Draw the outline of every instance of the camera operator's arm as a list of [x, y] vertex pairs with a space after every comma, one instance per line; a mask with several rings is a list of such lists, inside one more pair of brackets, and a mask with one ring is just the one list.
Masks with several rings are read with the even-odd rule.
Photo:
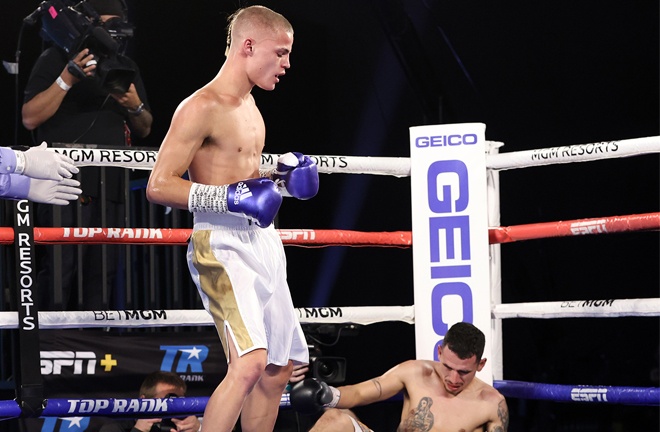
[[303, 365], [298, 365], [294, 366], [291, 377], [289, 379], [289, 383], [294, 384], [298, 382], [303, 380], [305, 378], [305, 374], [309, 371], [309, 365], [307, 364], [301, 364]]
[[176, 425], [176, 432], [199, 432], [201, 429], [201, 424], [196, 416], [190, 416], [183, 419], [172, 418], [172, 422]]
[[149, 135], [153, 119], [152, 115], [145, 107], [138, 93], [134, 84], [131, 84], [127, 92], [122, 95], [110, 94], [122, 107], [126, 108], [129, 114], [129, 122], [132, 131], [136, 133], [139, 137], [143, 138]]
[[[66, 66], [65, 66], [58, 78], [45, 90], [39, 93], [22, 105], [22, 119], [24, 126], [29, 130], [34, 130], [50, 118], [56, 113], [68, 91], [75, 84], [81, 80], [70, 72]], [[72, 60], [87, 76], [91, 76], [96, 67], [94, 63], [86, 67], [84, 65], [94, 59], [93, 55], [90, 55], [88, 49], [84, 49]]]
[[154, 424], [157, 423], [161, 422], [161, 419], [139, 419], [135, 424], [132, 429], [131, 432], [150, 432], [151, 429]]

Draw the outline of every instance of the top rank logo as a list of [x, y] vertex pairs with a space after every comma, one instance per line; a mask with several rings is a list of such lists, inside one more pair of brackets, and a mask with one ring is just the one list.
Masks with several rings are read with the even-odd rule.
[[209, 352], [208, 347], [203, 345], [199, 346], [177, 346], [163, 345], [159, 348], [165, 352], [161, 365], [161, 370], [166, 371], [171, 371], [184, 374], [189, 372], [194, 373], [203, 373], [203, 363], [208, 356]]

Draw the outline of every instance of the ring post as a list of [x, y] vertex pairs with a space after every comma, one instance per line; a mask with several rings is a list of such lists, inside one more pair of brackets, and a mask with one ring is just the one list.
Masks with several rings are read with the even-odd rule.
[[13, 354], [21, 356], [14, 359], [14, 368], [16, 380], [16, 396], [23, 416], [32, 417], [38, 416], [44, 409], [43, 384], [40, 366], [40, 352], [38, 311], [35, 286], [36, 282], [32, 204], [26, 200], [20, 200], [15, 203], [14, 240], [16, 255], [16, 280], [15, 297], [18, 308], [18, 336]]
[[[450, 326], [459, 321], [471, 322], [486, 335], [485, 358], [491, 358], [491, 316], [486, 167], [485, 125], [481, 123], [467, 123], [410, 127], [411, 166], [411, 192], [416, 353], [418, 359], [438, 359], [437, 349]], [[486, 382], [493, 383], [490, 361], [478, 375]]]

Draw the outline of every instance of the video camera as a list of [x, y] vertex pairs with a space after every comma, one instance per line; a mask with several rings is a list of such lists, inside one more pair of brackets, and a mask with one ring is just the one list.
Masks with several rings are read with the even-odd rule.
[[321, 350], [317, 345], [312, 344], [308, 345], [309, 355], [309, 368], [312, 377], [329, 384], [341, 384], [345, 381], [346, 377], [347, 362], [345, 358], [341, 357], [328, 356], [324, 356]]
[[[172, 420], [167, 418], [163, 418], [160, 422], [153, 424], [149, 432], [169, 432], [173, 429], [176, 430], [177, 428]], [[175, 393], [170, 393], [165, 396], [165, 398], [175, 398], [179, 396]]]
[[[111, 19], [105, 23], [101, 23], [99, 16], [93, 8], [83, 0], [77, 4], [69, 3], [69, 0], [48, 0], [42, 2], [34, 12], [23, 20], [28, 24], [34, 24], [37, 18], [41, 18], [42, 27], [40, 34], [45, 41], [51, 41], [67, 53], [70, 60], [86, 47], [93, 56], [97, 65], [94, 76], [105, 90], [111, 93], [120, 94], [126, 93], [134, 79], [136, 72], [129, 60], [120, 53], [120, 45], [133, 35], [133, 28], [121, 19]], [[80, 78], [86, 78], [85, 74], [73, 61], [69, 61], [68, 71]]]
[[[341, 384], [346, 380], [347, 362], [345, 357], [324, 356], [321, 350], [320, 346], [332, 346], [338, 341], [341, 335], [346, 336], [353, 336], [357, 335], [360, 326], [355, 324], [305, 324], [301, 326], [308, 342], [308, 348], [310, 361], [309, 366], [311, 376], [329, 384]], [[322, 339], [330, 339], [333, 341], [327, 342]]]
[[340, 384], [344, 382], [346, 378], [346, 359], [341, 357], [320, 356], [318, 357], [310, 357], [310, 368], [312, 376], [313, 377], [329, 384]]

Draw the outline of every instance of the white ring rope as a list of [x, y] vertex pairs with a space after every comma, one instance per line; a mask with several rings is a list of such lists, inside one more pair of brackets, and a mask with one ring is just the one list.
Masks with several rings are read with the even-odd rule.
[[487, 156], [487, 168], [497, 170], [503, 170], [555, 164], [561, 164], [627, 157], [660, 152], [660, 136], [640, 138], [573, 145], [497, 154]]
[[[59, 329], [91, 327], [116, 327], [120, 328], [135, 327], [200, 326], [210, 326], [214, 325], [211, 317], [204, 309], [198, 310], [121, 310], [99, 311], [40, 311], [38, 315], [40, 329]], [[400, 321], [410, 324], [414, 324], [414, 310], [412, 306], [391, 306], [389, 307], [338, 307], [300, 308], [296, 309], [301, 324], [354, 324], [367, 325], [387, 321]], [[0, 312], [0, 329], [18, 329], [18, 311]]]
[[[501, 170], [527, 167], [627, 157], [660, 152], [660, 136], [648, 137], [622, 140], [591, 143], [498, 154], [490, 154], [486, 156], [486, 165], [488, 169]], [[410, 176], [410, 159], [405, 157], [371, 157], [316, 155], [310, 155], [316, 162], [320, 173], [329, 174], [333, 173], [387, 175], [398, 177]], [[71, 157], [79, 167], [90, 166], [102, 166], [121, 167], [131, 169], [151, 170], [157, 156], [157, 150], [104, 149], [64, 148], [50, 149]], [[270, 154], [262, 154], [262, 168], [275, 167], [278, 155]], [[497, 145], [501, 144], [492, 140], [488, 142]]]
[[546, 302], [499, 304], [494, 306], [492, 312], [493, 318], [503, 319], [508, 318], [540, 318], [545, 319], [582, 317], [587, 318], [596, 317], [647, 316], [660, 316], [660, 298], [643, 298], [641, 299], [612, 299]]
[[[139, 327], [210, 326], [215, 325], [206, 310], [121, 310], [99, 311], [40, 311], [38, 316], [40, 329], [96, 328], [115, 327], [120, 328]], [[539, 318], [543, 319], [583, 317], [588, 318], [598, 317], [602, 318], [628, 316], [660, 316], [660, 298], [644, 298], [642, 299], [612, 299], [505, 304], [495, 305], [492, 310], [492, 318]], [[353, 324], [366, 325], [390, 321], [399, 321], [414, 325], [414, 306], [376, 306], [374, 307], [338, 307], [300, 308], [296, 309], [301, 324]], [[12, 311], [0, 312], [0, 329], [18, 329], [18, 313]]]

